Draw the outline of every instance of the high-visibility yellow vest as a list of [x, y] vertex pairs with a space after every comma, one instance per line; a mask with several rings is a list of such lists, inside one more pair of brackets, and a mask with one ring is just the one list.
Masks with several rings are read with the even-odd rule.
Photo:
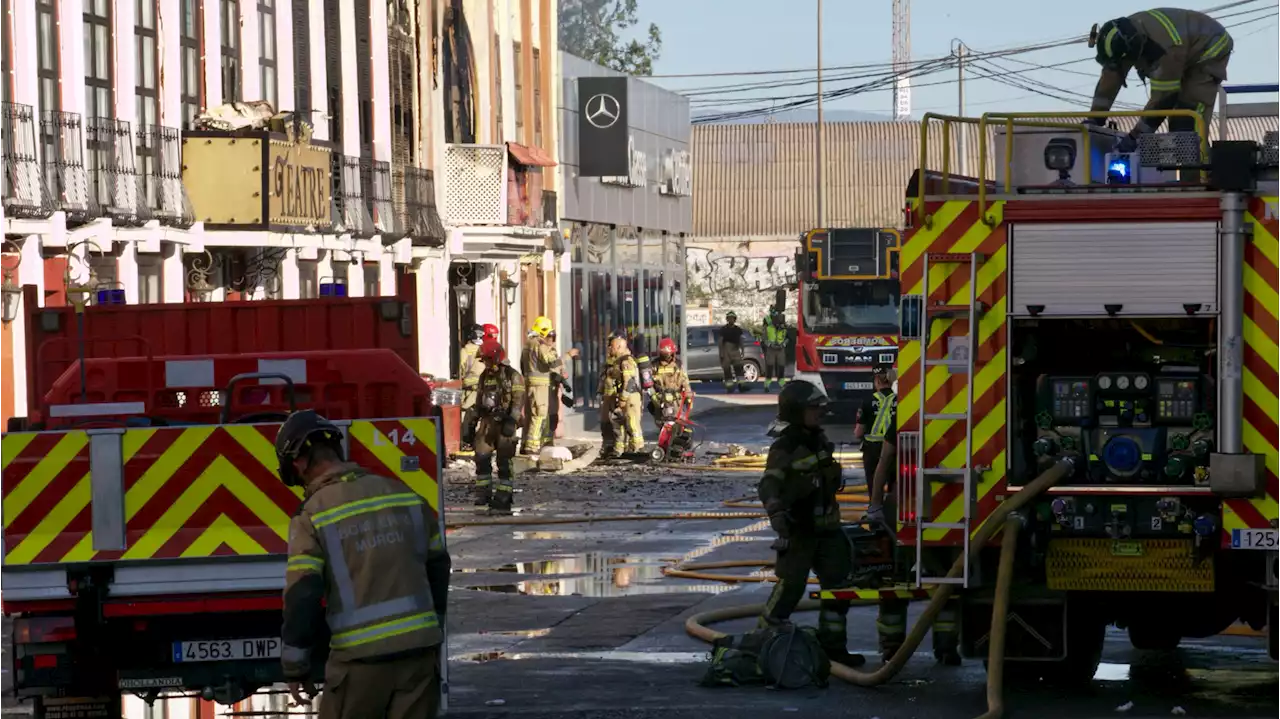
[[876, 414], [869, 431], [865, 438], [867, 441], [882, 442], [889, 431], [894, 420], [894, 411], [896, 407], [896, 394], [891, 392], [887, 394], [880, 394]]

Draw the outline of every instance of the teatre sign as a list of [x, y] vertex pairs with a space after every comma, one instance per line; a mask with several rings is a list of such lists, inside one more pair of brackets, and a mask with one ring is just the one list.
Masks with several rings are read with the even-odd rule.
[[295, 145], [271, 142], [269, 159], [270, 175], [267, 179], [268, 191], [268, 219], [270, 225], [300, 227], [329, 224], [331, 220], [331, 198], [330, 153], [327, 149], [310, 145]]

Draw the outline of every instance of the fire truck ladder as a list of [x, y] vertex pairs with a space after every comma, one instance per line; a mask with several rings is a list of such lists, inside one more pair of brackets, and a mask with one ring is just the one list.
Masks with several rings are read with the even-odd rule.
[[[975, 476], [980, 476], [973, 465], [974, 397], [974, 383], [979, 319], [987, 308], [977, 298], [977, 270], [986, 258], [982, 253], [925, 253], [922, 280], [925, 300], [922, 337], [919, 390], [921, 423], [915, 494], [916, 538], [916, 557], [915, 570], [917, 586], [931, 584], [957, 584], [967, 587], [969, 579], [970, 541], [975, 500], [974, 487]], [[930, 413], [927, 408], [927, 377], [931, 367], [944, 366], [955, 368], [955, 359], [927, 359], [932, 323], [940, 319], [968, 320], [967, 350], [965, 359], [966, 385], [965, 411], [961, 413]], [[964, 570], [962, 576], [953, 578], [924, 576], [924, 534], [927, 529], [958, 530], [963, 532]], [[946, 422], [963, 421], [965, 425], [965, 451], [963, 465], [958, 467], [930, 467], [925, 464], [926, 448], [925, 437], [931, 422]], [[930, 268], [931, 264], [957, 264], [969, 266], [968, 303], [963, 305], [951, 305], [930, 300]], [[932, 481], [963, 484], [960, 522], [939, 522], [926, 518], [932, 502], [928, 492]]]

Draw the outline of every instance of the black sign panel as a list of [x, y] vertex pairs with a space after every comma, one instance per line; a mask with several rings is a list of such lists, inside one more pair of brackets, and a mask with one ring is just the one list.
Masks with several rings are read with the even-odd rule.
[[578, 101], [578, 143], [579, 175], [585, 177], [625, 177], [630, 171], [628, 109], [628, 77], [581, 77], [577, 79]]
[[809, 249], [815, 256], [816, 261], [812, 267], [820, 277], [867, 278], [889, 278], [898, 270], [897, 251], [899, 244], [899, 234], [894, 230], [878, 228], [833, 228], [828, 230], [811, 233], [809, 237]]

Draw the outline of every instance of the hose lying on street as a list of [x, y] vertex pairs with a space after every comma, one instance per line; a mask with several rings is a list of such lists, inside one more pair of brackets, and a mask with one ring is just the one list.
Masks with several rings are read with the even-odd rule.
[[[912, 627], [905, 640], [888, 662], [872, 672], [864, 672], [832, 662], [831, 674], [851, 684], [867, 687], [877, 686], [890, 680], [900, 671], [921, 643], [938, 615], [955, 590], [955, 584], [941, 584], [937, 588], [925, 610]], [[997, 588], [1004, 596], [993, 608], [993, 627], [989, 659], [988, 688], [989, 710], [982, 719], [994, 719], [1002, 713], [1002, 666], [992, 671], [996, 660], [1003, 665], [1004, 631], [996, 633], [995, 626], [1004, 627], [1003, 617], [996, 625], [996, 611], [1007, 611], [1009, 586], [1016, 543], [1016, 530], [1007, 534], [1002, 545], [1001, 572], [1005, 575], [1003, 585], [998, 579]], [[1005, 527], [1010, 515], [1059, 482], [1074, 469], [1074, 460], [1065, 457], [997, 507], [972, 537], [971, 546], [984, 547], [1000, 529]], [[762, 603], [714, 610], [695, 615], [686, 620], [685, 629], [689, 635], [710, 643], [726, 635], [706, 626], [713, 623], [759, 616], [766, 608]], [[955, 579], [963, 574], [965, 557], [961, 555], [952, 566], [946, 576]], [[809, 600], [800, 603], [795, 611], [813, 611], [819, 608], [819, 601]], [[851, 602], [855, 605], [878, 604], [875, 600]]]
[[446, 528], [455, 528], [481, 526], [574, 524], [627, 521], [690, 520], [715, 520], [766, 519], [767, 515], [762, 513], [683, 512], [685, 513], [618, 515], [582, 515], [551, 517], [527, 516], [518, 516], [471, 520], [451, 520], [446, 518]]

